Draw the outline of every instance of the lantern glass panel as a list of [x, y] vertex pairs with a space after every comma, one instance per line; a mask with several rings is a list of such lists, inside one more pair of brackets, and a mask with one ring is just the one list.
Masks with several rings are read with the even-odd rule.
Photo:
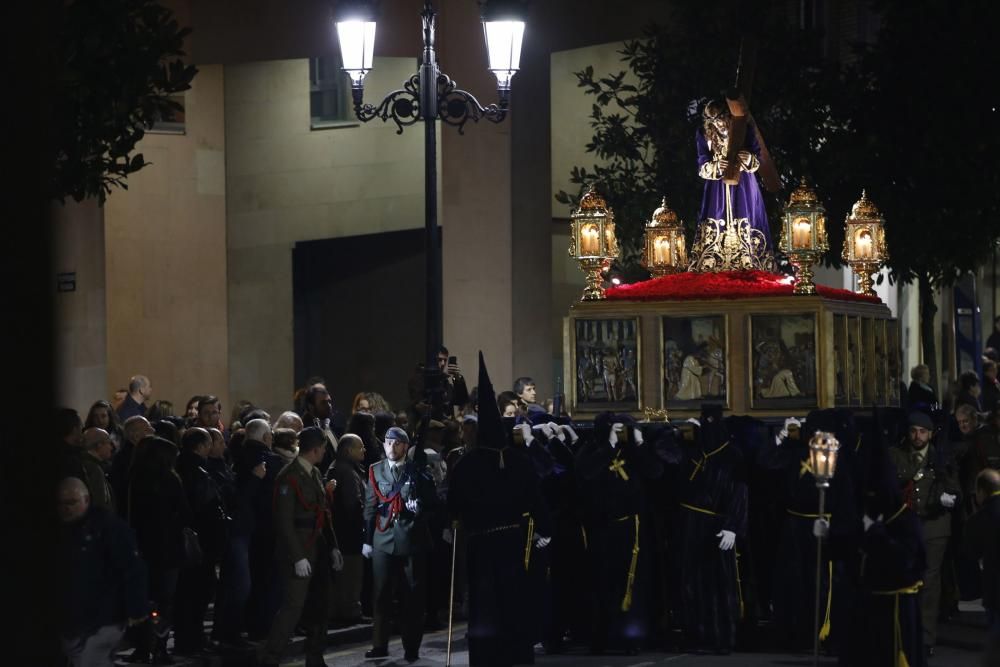
[[348, 72], [354, 85], [360, 85], [365, 76], [372, 68], [376, 24], [374, 21], [348, 20], [341, 21], [336, 24], [343, 65], [343, 69]]
[[871, 260], [873, 257], [873, 240], [869, 229], [860, 229], [855, 236], [855, 257], [859, 260]]

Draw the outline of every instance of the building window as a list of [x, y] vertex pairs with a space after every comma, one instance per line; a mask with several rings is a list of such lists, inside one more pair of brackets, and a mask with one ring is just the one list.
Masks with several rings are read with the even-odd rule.
[[311, 129], [359, 125], [354, 114], [350, 82], [348, 77], [343, 71], [339, 54], [309, 59]]
[[146, 130], [147, 133], [162, 134], [180, 134], [182, 135], [186, 133], [185, 115], [185, 97], [183, 93], [168, 96], [168, 98], [180, 105], [180, 110], [174, 112], [170, 118], [162, 118], [155, 121], [151, 127]]

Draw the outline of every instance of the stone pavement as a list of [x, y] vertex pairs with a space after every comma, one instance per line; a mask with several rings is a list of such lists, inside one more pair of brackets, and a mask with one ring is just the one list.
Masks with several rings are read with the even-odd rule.
[[[634, 656], [615, 655], [591, 656], [579, 650], [556, 656], [537, 655], [537, 665], [601, 667], [644, 667], [657, 665], [710, 667], [721, 666], [759, 667], [813, 665], [811, 654], [745, 652], [722, 656], [682, 654], [650, 651]], [[985, 630], [985, 615], [980, 605], [973, 603], [963, 603], [959, 617], [941, 625], [939, 629], [939, 645], [928, 667], [983, 667], [982, 655]], [[398, 637], [389, 644], [390, 658], [382, 660], [365, 660], [363, 654], [370, 646], [371, 624], [331, 629], [328, 633], [328, 649], [324, 657], [329, 667], [353, 667], [363, 665], [381, 667], [410, 667], [402, 658], [403, 651]], [[175, 667], [253, 667], [256, 663], [254, 650], [232, 651], [218, 651], [190, 657], [175, 656]], [[447, 632], [426, 633], [420, 659], [414, 666], [446, 665]], [[452, 665], [462, 667], [469, 664], [464, 638], [465, 627], [464, 623], [455, 625]], [[296, 636], [285, 654], [284, 667], [303, 667], [304, 637]], [[836, 658], [824, 657], [819, 662], [824, 667], [836, 667]], [[120, 659], [115, 665], [125, 666], [129, 664]]]

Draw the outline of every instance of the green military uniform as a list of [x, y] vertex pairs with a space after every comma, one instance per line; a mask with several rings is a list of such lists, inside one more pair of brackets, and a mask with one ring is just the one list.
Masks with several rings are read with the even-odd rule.
[[[426, 581], [427, 553], [433, 546], [427, 520], [436, 503], [435, 483], [424, 466], [420, 466], [411, 460], [404, 460], [405, 465], [394, 466], [387, 458], [370, 466], [364, 513], [366, 528], [366, 544], [372, 545], [373, 585], [373, 647], [384, 650], [388, 643], [391, 625], [390, 619], [394, 584], [400, 583], [402, 641], [407, 652], [417, 653], [422, 641], [425, 616], [424, 588]], [[415, 513], [405, 508], [408, 500], [417, 499], [421, 505]]]
[[942, 567], [951, 531], [951, 509], [940, 504], [943, 492], [960, 497], [959, 485], [954, 461], [931, 444], [919, 453], [905, 443], [903, 446], [890, 448], [890, 455], [895, 465], [903, 492], [904, 500], [918, 515], [922, 523], [927, 565], [921, 597], [921, 613], [923, 629], [923, 642], [925, 646], [934, 646], [936, 642], [936, 632], [942, 580]]
[[[330, 598], [332, 590], [331, 561], [330, 551], [337, 546], [331, 523], [328, 500], [318, 468], [298, 456], [281, 470], [275, 480], [274, 511], [277, 563], [284, 580], [284, 599], [272, 625], [262, 656], [262, 663], [276, 663], [299, 621], [309, 632], [306, 642], [307, 664], [324, 664], [322, 656], [326, 643]], [[307, 577], [296, 576], [293, 564], [302, 559], [308, 560], [312, 573]]]
[[90, 493], [91, 505], [104, 508], [112, 512], [116, 509], [111, 488], [104, 469], [98, 459], [85, 450], [81, 450], [79, 454], [81, 468], [84, 475], [84, 481]]

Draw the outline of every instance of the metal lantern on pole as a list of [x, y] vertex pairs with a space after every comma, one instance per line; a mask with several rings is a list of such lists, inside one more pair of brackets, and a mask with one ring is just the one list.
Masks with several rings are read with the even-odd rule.
[[601, 274], [609, 267], [612, 260], [618, 257], [619, 250], [615, 234], [614, 214], [592, 184], [581, 200], [578, 207], [571, 215], [572, 230], [568, 254], [579, 262], [587, 278], [587, 284], [582, 295], [583, 301], [604, 299], [605, 294]]
[[[818, 510], [818, 518], [825, 519], [825, 491], [830, 485], [830, 481], [835, 474], [840, 443], [834, 435], [828, 432], [819, 431], [814, 434], [809, 443], [809, 465], [814, 476], [819, 495]], [[814, 665], [819, 665], [820, 603], [822, 576], [822, 537], [817, 536], [817, 543], [814, 642]], [[833, 582], [828, 582], [829, 587]]]
[[498, 102], [484, 106], [470, 93], [459, 88], [454, 80], [440, 70], [436, 58], [436, 12], [430, 0], [425, 0], [420, 15], [422, 30], [422, 47], [416, 72], [403, 82], [402, 87], [389, 93], [377, 104], [364, 103], [364, 79], [373, 66], [376, 20], [373, 0], [339, 0], [334, 19], [344, 70], [350, 77], [355, 115], [362, 123], [377, 119], [395, 122], [398, 133], [422, 120], [425, 142], [424, 154], [426, 285], [426, 319], [424, 387], [428, 405], [433, 405], [435, 414], [440, 412], [444, 395], [443, 377], [437, 366], [437, 352], [443, 342], [442, 267], [439, 228], [437, 222], [437, 121], [454, 126], [462, 133], [467, 122], [484, 119], [496, 123], [504, 121], [509, 109], [511, 79], [518, 70], [524, 26], [522, 0], [491, 0], [483, 3], [482, 21], [490, 70], [497, 76]]
[[674, 273], [683, 269], [688, 264], [683, 224], [675, 213], [668, 205], [665, 196], [659, 208], [654, 211], [651, 218], [645, 227], [642, 264], [652, 275], [657, 277]]
[[789, 201], [784, 210], [782, 230], [780, 240], [780, 248], [789, 258], [796, 271], [794, 294], [816, 294], [812, 267], [829, 248], [826, 229], [825, 209], [819, 201], [815, 191], [803, 177], [797, 188], [791, 193]]
[[861, 197], [853, 206], [845, 221], [845, 234], [842, 258], [851, 268], [858, 277], [859, 282], [858, 293], [874, 296], [872, 274], [878, 271], [880, 265], [889, 259], [885, 239], [884, 219], [873, 202], [867, 198], [864, 190]]

